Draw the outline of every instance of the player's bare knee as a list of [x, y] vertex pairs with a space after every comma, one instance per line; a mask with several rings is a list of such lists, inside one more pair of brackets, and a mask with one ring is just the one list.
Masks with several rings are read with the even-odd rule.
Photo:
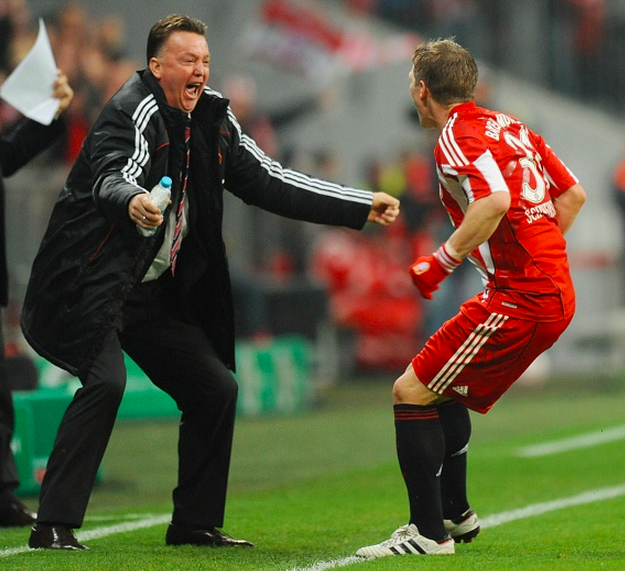
[[397, 379], [396, 380], [393, 385], [393, 400], [394, 404], [397, 404], [403, 402], [402, 399], [402, 389], [400, 381], [401, 377]]
[[424, 386], [416, 376], [411, 366], [396, 380], [393, 387], [393, 396], [394, 404], [413, 404], [421, 406], [426, 406], [432, 404], [437, 400], [438, 396]]

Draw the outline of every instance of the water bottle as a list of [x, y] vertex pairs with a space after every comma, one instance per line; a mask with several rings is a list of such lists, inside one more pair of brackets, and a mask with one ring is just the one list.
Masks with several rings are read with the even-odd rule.
[[[163, 214], [168, 205], [171, 197], [171, 193], [172, 179], [167, 176], [163, 176], [159, 183], [150, 191], [150, 199], [153, 204], [160, 209]], [[148, 237], [154, 235], [159, 227], [147, 229], [137, 225], [138, 231], [144, 236]]]

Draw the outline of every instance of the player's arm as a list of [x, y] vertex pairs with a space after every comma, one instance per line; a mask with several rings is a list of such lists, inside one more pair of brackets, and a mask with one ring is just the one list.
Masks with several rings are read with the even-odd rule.
[[425, 299], [432, 299], [432, 293], [439, 288], [439, 283], [449, 275], [462, 261], [468, 254], [490, 238], [510, 207], [510, 196], [508, 191], [497, 191], [475, 201], [468, 206], [464, 219], [447, 241], [442, 244], [438, 250], [429, 256], [422, 256], [409, 268], [413, 282]]
[[564, 235], [573, 223], [586, 199], [586, 193], [575, 176], [547, 144], [541, 136], [531, 132], [532, 140], [542, 159], [543, 168], [549, 176], [553, 183], [549, 191], [556, 211], [556, 220], [561, 231]]
[[468, 206], [465, 216], [462, 222], [446, 242], [447, 247], [454, 252], [457, 259], [462, 259], [482, 244], [489, 239], [510, 207], [510, 194], [506, 191], [499, 191], [491, 194], [475, 201]]
[[578, 182], [557, 196], [553, 201], [556, 211], [556, 219], [563, 234], [567, 232], [573, 223], [586, 200], [586, 193], [581, 185]]

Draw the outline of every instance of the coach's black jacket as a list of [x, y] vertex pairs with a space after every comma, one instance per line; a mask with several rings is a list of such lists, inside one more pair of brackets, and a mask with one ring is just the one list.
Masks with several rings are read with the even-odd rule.
[[[42, 356], [72, 373], [80, 375], [88, 370], [106, 334], [119, 323], [122, 306], [130, 291], [142, 280], [162, 242], [167, 217], [154, 237], [144, 238], [137, 231], [127, 212], [132, 196], [151, 188], [166, 174], [174, 180], [173, 201], [176, 205], [183, 167], [185, 113], [167, 105], [161, 88], [148, 70], [136, 72], [105, 107], [85, 141], [82, 150], [53, 209], [49, 225], [33, 265], [20, 323], [26, 339]], [[243, 135], [225, 100], [207, 87], [192, 114], [191, 163], [187, 196], [189, 211], [189, 233], [184, 239], [176, 267], [176, 283], [225, 364], [234, 370], [234, 329], [231, 291], [222, 232], [223, 190], [227, 189], [248, 203], [288, 217], [319, 223], [360, 228], [365, 224], [372, 202], [371, 193], [316, 180], [281, 166], [263, 154], [249, 137]]]

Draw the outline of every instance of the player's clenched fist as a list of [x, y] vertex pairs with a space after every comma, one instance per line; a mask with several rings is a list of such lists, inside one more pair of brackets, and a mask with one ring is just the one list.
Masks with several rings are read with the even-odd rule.
[[432, 293], [438, 289], [440, 284], [462, 261], [449, 253], [445, 243], [443, 243], [436, 252], [431, 255], [419, 257], [410, 267], [410, 272], [414, 285], [418, 288], [420, 293], [423, 298], [430, 300], [432, 299]]

